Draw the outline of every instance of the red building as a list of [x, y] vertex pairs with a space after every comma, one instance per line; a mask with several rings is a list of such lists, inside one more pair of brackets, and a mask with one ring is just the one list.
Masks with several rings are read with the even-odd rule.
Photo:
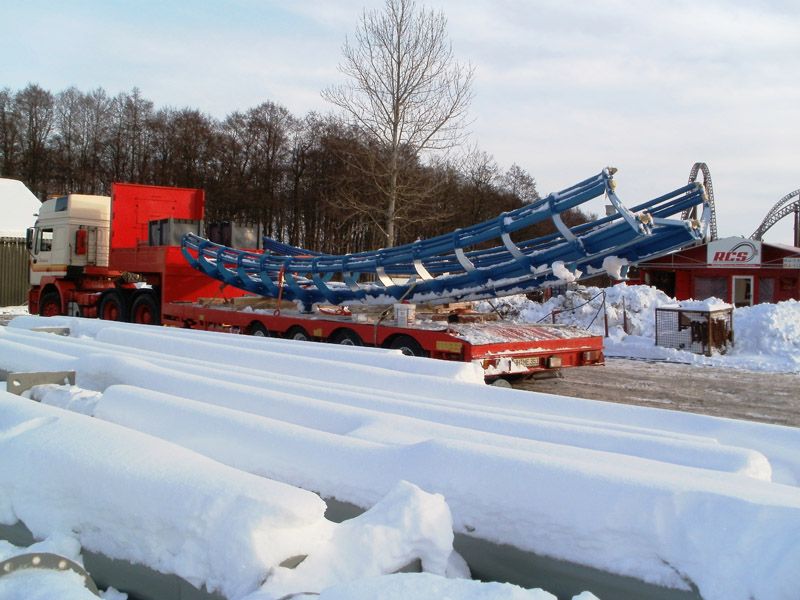
[[737, 306], [744, 306], [765, 302], [772, 303], [790, 299], [800, 299], [800, 248], [736, 237], [731, 237], [713, 241], [649, 261], [640, 263], [636, 280], [632, 275], [630, 283], [642, 283], [653, 286], [680, 300], [692, 298], [703, 299], [714, 296]]

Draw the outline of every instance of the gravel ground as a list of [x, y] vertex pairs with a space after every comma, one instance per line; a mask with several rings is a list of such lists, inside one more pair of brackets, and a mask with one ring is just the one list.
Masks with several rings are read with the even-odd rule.
[[604, 366], [563, 369], [561, 378], [520, 382], [513, 384], [518, 389], [692, 412], [724, 417], [800, 427], [800, 375], [767, 373], [669, 363], [609, 358]]

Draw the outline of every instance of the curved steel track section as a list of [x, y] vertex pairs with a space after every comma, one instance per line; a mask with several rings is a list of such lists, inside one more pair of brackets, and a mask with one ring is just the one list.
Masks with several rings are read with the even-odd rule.
[[[760, 225], [753, 233], [750, 238], [754, 240], [762, 240], [767, 231], [779, 221], [783, 218], [790, 214], [800, 212], [800, 188], [791, 192], [779, 200], [770, 210]], [[794, 198], [799, 198], [793, 202], [789, 202]]]
[[[708, 206], [710, 210], [708, 240], [714, 240], [718, 239], [718, 235], [713, 185], [709, 168], [705, 162], [695, 162], [691, 169], [688, 181], [690, 184], [696, 182], [698, 174], [702, 172], [703, 176], [703, 180], [702, 184], [705, 189]], [[686, 210], [685, 209], [680, 218], [687, 219], [694, 216], [691, 208]]]
[[[348, 255], [331, 255], [314, 253], [288, 245], [272, 246], [282, 254], [248, 252], [216, 244], [189, 233], [182, 241], [183, 255], [193, 267], [222, 282], [255, 294], [297, 301], [308, 311], [314, 304], [389, 303], [404, 300], [411, 302], [442, 302], [496, 297], [520, 292], [563, 278], [565, 269], [575, 278], [590, 276], [606, 269], [606, 259], [616, 258], [632, 263], [657, 256], [702, 239], [702, 223], [667, 218], [704, 203], [704, 219], [709, 215], [708, 205], [704, 202], [702, 185], [692, 183], [628, 210], [615, 195], [614, 169], [606, 169], [599, 174], [540, 200], [481, 223], [440, 236], [398, 247]], [[559, 214], [604, 194], [616, 209], [615, 214], [569, 229]], [[551, 219], [558, 232], [547, 236], [521, 241], [512, 240], [512, 235], [532, 224]], [[493, 239], [496, 245], [490, 249], [469, 250]]]

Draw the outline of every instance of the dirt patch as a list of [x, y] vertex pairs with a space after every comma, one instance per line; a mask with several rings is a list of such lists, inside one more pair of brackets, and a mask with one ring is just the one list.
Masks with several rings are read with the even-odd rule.
[[670, 363], [652, 362], [607, 358], [605, 366], [564, 369], [561, 378], [514, 383], [515, 388], [539, 392], [692, 412], [710, 415], [800, 427], [800, 375], [756, 372]]

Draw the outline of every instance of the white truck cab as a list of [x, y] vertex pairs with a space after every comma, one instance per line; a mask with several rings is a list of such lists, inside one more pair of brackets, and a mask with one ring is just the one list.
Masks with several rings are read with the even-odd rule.
[[30, 285], [40, 285], [43, 276], [49, 275], [61, 277], [81, 271], [87, 266], [108, 267], [111, 201], [109, 196], [70, 194], [62, 197], [49, 199], [41, 205], [35, 226], [27, 230], [27, 244], [31, 259]]

